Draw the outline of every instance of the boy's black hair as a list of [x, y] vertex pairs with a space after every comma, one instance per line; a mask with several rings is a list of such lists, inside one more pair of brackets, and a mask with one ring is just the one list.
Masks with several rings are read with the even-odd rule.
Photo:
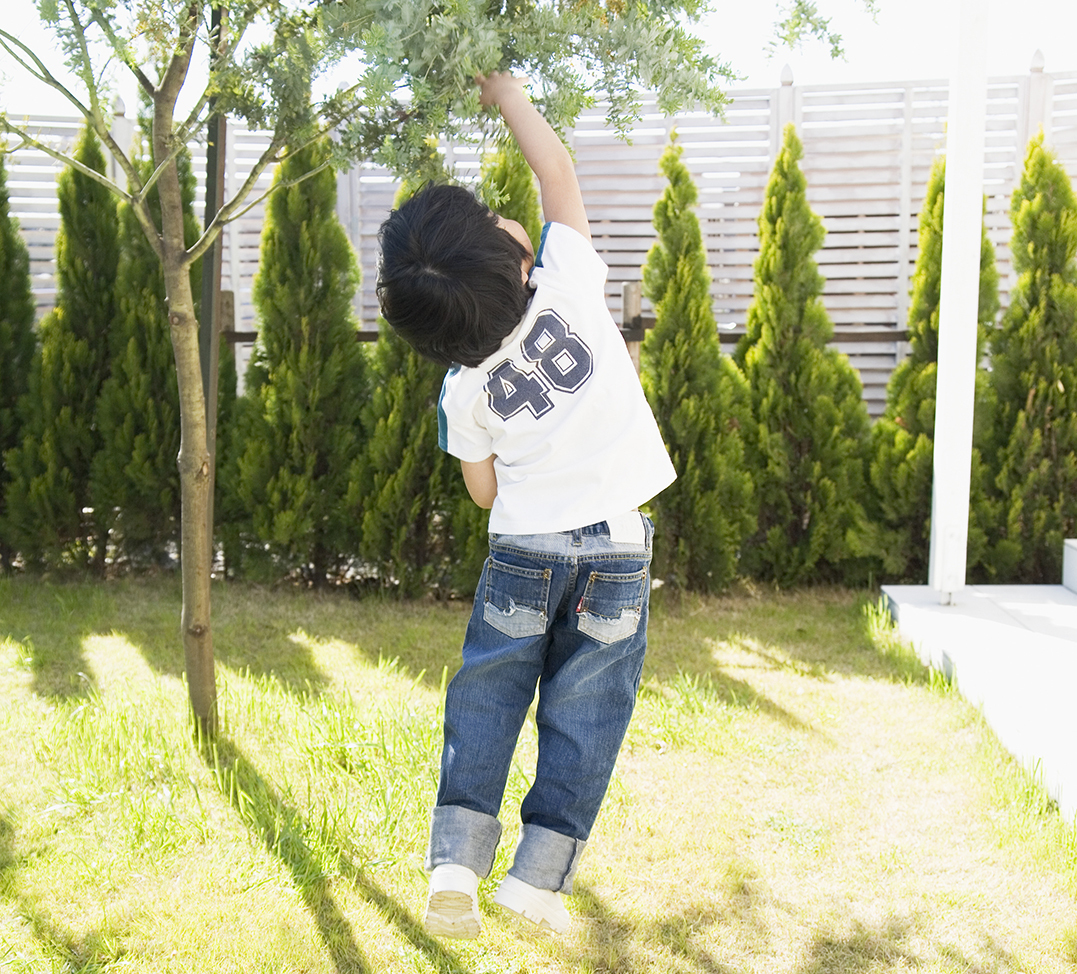
[[424, 187], [385, 220], [379, 231], [381, 254], [377, 290], [383, 316], [417, 352], [442, 365], [476, 366], [498, 349], [503, 339], [516, 327], [530, 302], [531, 292], [521, 277], [521, 261], [531, 255], [510, 233], [498, 226], [497, 216], [464, 187], [436, 184]]

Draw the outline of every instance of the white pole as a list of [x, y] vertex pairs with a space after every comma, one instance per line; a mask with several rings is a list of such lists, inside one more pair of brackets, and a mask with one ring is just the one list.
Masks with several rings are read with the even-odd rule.
[[969, 505], [981, 239], [987, 74], [985, 54], [988, 4], [980, 0], [960, 0], [957, 70], [951, 80], [948, 113], [937, 380], [929, 585], [939, 593], [941, 602], [949, 604], [965, 583]]

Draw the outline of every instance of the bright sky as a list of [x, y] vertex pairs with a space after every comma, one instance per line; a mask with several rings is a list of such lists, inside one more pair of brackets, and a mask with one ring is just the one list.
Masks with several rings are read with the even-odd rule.
[[[761, 0], [711, 0], [715, 10], [696, 30], [709, 44], [711, 53], [729, 61], [747, 79], [734, 87], [777, 87], [783, 65], [790, 63], [796, 84], [827, 84], [948, 78], [955, 59], [959, 0], [880, 0], [877, 23], [864, 11], [862, 0], [816, 0], [820, 13], [832, 19], [832, 28], [843, 36], [847, 60], [832, 61], [822, 43], [810, 41], [799, 51], [780, 50], [768, 59], [766, 48], [773, 35], [772, 26], [779, 16], [777, 4]], [[988, 73], [993, 76], [1026, 74], [1036, 50], [1043, 50], [1046, 71], [1077, 71], [1077, 0], [981, 0], [988, 5]], [[37, 89], [0, 53], [0, 105], [15, 113], [71, 114], [66, 102], [48, 88]], [[22, 38], [51, 65], [60, 65], [60, 56], [44, 57], [52, 48], [30, 2], [5, 3], [4, 27]]]

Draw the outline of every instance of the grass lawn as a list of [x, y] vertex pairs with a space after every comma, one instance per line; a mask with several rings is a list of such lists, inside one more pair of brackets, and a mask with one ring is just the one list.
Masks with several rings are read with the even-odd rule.
[[420, 866], [438, 768], [441, 687], [456, 664], [468, 607], [454, 604], [397, 604], [232, 585], [215, 589], [215, 640], [223, 731], [214, 748], [200, 751], [189, 738], [178, 629], [179, 589], [172, 579], [62, 585], [15, 577], [0, 585], [0, 972], [330, 972], [771, 974], [825, 972], [1077, 972], [1077, 840], [1035, 783], [1009, 760], [975, 711], [896, 643], [867, 595], [838, 590], [759, 594], [656, 605], [640, 703], [569, 905], [577, 920], [571, 934], [557, 939], [520, 930], [490, 899], [514, 849], [517, 810], [534, 758], [534, 724], [526, 726], [502, 812], [507, 831], [491, 879], [482, 885], [483, 937], [471, 942], [435, 941], [420, 926], [426, 883]]

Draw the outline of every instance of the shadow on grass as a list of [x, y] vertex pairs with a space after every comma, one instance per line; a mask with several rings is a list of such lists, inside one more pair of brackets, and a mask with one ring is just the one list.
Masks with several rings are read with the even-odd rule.
[[339, 639], [352, 646], [357, 659], [373, 667], [383, 660], [397, 660], [401, 669], [428, 689], [440, 690], [443, 670], [451, 677], [461, 664], [461, 649], [471, 609], [471, 602], [453, 602], [405, 601], [379, 595], [346, 602], [335, 626], [323, 620], [311, 620], [310, 635], [321, 640]]
[[95, 680], [83, 650], [83, 643], [110, 614], [111, 601], [100, 586], [81, 583], [59, 584], [28, 578], [0, 578], [0, 618], [3, 622], [0, 634], [25, 646], [32, 678], [31, 689], [39, 696], [49, 698], [85, 698], [95, 686]]
[[573, 897], [581, 908], [579, 913], [595, 922], [591, 928], [584, 948], [576, 959], [581, 968], [616, 972], [637, 970], [637, 960], [633, 957], [634, 949], [655, 941], [675, 953], [679, 960], [675, 970], [703, 974], [737, 974], [736, 969], [720, 961], [695, 941], [695, 933], [719, 923], [721, 914], [713, 905], [691, 905], [679, 914], [658, 918], [644, 924], [621, 917], [603, 902], [591, 888], [577, 883]]
[[[911, 924], [902, 920], [892, 920], [874, 930], [856, 922], [852, 931], [845, 935], [817, 933], [805, 956], [793, 974], [827, 974], [837, 971], [847, 974], [879, 970], [881, 964], [888, 970], [914, 970], [930, 962], [930, 958], [919, 955], [908, 948]], [[996, 974], [1000, 971], [1019, 971], [1022, 967], [1015, 956], [997, 946], [989, 938], [985, 943], [986, 961], [974, 960], [950, 945], [936, 944], [934, 950], [949, 963], [947, 967], [970, 974]]]
[[[202, 758], [212, 771], [222, 793], [249, 829], [259, 835], [267, 850], [289, 868], [301, 899], [314, 920], [323, 943], [332, 960], [335, 970], [343, 974], [373, 974], [375, 969], [356, 941], [354, 930], [335, 899], [323, 864], [307, 843], [308, 825], [297, 810], [284, 802], [270, 783], [249, 760], [235, 743], [222, 734], [213, 745], [202, 749]], [[339, 873], [394, 926], [439, 974], [469, 974], [468, 970], [455, 955], [426, 933], [419, 919], [366, 875], [341, 848], [326, 849]]]
[[[736, 941], [751, 952], [753, 943], [764, 949], [772, 944], [772, 933], [756, 912], [754, 898], [747, 887], [730, 888], [727, 901], [688, 904], [678, 912], [646, 921], [620, 916], [589, 887], [577, 883], [574, 897], [582, 917], [593, 921], [583, 946], [573, 961], [582, 968], [618, 973], [636, 971], [640, 966], [640, 955], [653, 957], [656, 947], [672, 953], [676, 959], [669, 969], [688, 974], [737, 974], [742, 969], [723, 960], [705, 945], [710, 931], [723, 926], [733, 926]], [[937, 963], [936, 957], [942, 957], [953, 969], [975, 974], [997, 974], [1002, 971], [1022, 969], [1016, 957], [986, 938], [978, 959], [942, 942], [920, 953], [911, 947], [912, 920], [894, 918], [874, 927], [855, 922], [850, 933], [816, 932], [802, 954], [793, 974], [840, 974], [885, 970], [914, 970]]]
[[[117, 633], [135, 646], [156, 674], [180, 678], [185, 670], [180, 626], [181, 592], [178, 582], [170, 578], [133, 578], [105, 582], [96, 580], [58, 583], [25, 576], [0, 580], [0, 635], [27, 645], [33, 692], [42, 697], [84, 697], [97, 685], [83, 648], [87, 636]], [[274, 610], [271, 592], [247, 593], [241, 605], [231, 607], [224, 589], [214, 589], [214, 653], [221, 664], [256, 677], [273, 677], [292, 693], [316, 692], [329, 684], [329, 678], [318, 666], [310, 650], [292, 639], [287, 617]]]
[[[212, 590], [213, 649], [216, 662], [237, 671], [250, 673], [253, 678], [272, 677], [291, 693], [317, 692], [328, 685], [329, 678], [317, 665], [310, 650], [289, 638], [290, 631], [269, 591], [248, 590], [217, 585]], [[182, 593], [179, 584], [172, 580], [150, 580], [130, 579], [116, 584], [117, 619], [111, 626], [126, 637], [156, 673], [180, 678], [185, 666], [180, 624]]]
[[[807, 679], [826, 679], [835, 674], [904, 683], [928, 678], [900, 654], [888, 652], [873, 640], [865, 611], [877, 598], [877, 593], [821, 587], [720, 597], [660, 596], [652, 620], [647, 671], [666, 682], [680, 670], [692, 674], [716, 676], [719, 669], [746, 671], [759, 668], [787, 669]], [[742, 656], [745, 665], [727, 662], [729, 657]]]
[[816, 729], [793, 714], [759, 691], [748, 682], [736, 679], [719, 667], [709, 678], [716, 695], [727, 705], [749, 709], [776, 721], [789, 729], [817, 733]]
[[[34, 940], [50, 960], [54, 969], [61, 964], [63, 970], [72, 974], [102, 974], [113, 967], [125, 952], [114, 933], [100, 929], [78, 936], [56, 924], [28, 897], [18, 893], [15, 884], [17, 861], [15, 850], [15, 828], [11, 817], [0, 810], [0, 897], [11, 904], [15, 912], [27, 926]], [[0, 954], [0, 963], [5, 958]]]

